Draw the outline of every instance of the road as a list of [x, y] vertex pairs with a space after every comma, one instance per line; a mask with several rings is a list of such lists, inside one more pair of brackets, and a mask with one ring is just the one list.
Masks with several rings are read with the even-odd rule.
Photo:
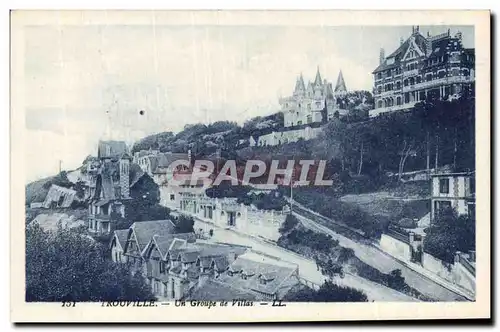
[[401, 270], [407, 284], [411, 287], [418, 290], [423, 294], [431, 298], [442, 301], [463, 301], [467, 300], [463, 296], [459, 295], [427, 278], [407, 267], [395, 259], [385, 254], [365, 241], [355, 241], [332, 230], [320, 224], [320, 221], [325, 222], [325, 218], [312, 213], [297, 205], [294, 205], [294, 215], [301, 221], [303, 225], [313, 230], [331, 235], [334, 239], [338, 240], [340, 245], [344, 247], [353, 249], [357, 257], [365, 263], [379, 270], [384, 273], [388, 273], [396, 268]]
[[[257, 238], [235, 232], [235, 231], [219, 228], [214, 225], [195, 218], [195, 229], [202, 229], [206, 232], [210, 229], [214, 229], [212, 240], [220, 242], [229, 243], [251, 247], [254, 252], [265, 255], [273, 256], [286, 262], [294, 264], [299, 267], [299, 276], [311, 282], [320, 285], [324, 282], [325, 278], [318, 269], [315, 262], [285, 249]], [[415, 299], [392, 289], [351, 274], [346, 274], [344, 279], [336, 278], [335, 282], [341, 285], [352, 287], [364, 291], [370, 301], [417, 301]]]

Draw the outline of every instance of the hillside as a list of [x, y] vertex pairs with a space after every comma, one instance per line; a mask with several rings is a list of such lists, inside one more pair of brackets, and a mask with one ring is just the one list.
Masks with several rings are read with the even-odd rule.
[[28, 206], [34, 202], [43, 202], [51, 186], [54, 184], [67, 188], [72, 188], [73, 184], [68, 178], [66, 171], [63, 171], [57, 175], [38, 180], [30, 183], [26, 185], [25, 190], [25, 202]]

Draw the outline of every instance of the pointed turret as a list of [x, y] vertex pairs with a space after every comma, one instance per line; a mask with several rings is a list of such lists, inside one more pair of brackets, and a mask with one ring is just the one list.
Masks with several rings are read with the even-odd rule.
[[345, 82], [343, 76], [342, 71], [340, 70], [337, 81], [335, 89], [335, 93], [347, 92], [347, 90]]
[[295, 88], [294, 93], [295, 94], [297, 94], [305, 92], [305, 86], [302, 74], [300, 74], [300, 75], [297, 79]]
[[319, 65], [317, 68], [317, 71], [314, 83], [315, 86], [321, 86], [322, 84], [322, 80], [321, 75], [319, 69]]

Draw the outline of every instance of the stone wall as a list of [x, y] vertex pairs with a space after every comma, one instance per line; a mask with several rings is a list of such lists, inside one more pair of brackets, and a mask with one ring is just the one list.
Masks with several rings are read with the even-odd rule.
[[475, 293], [475, 276], [470, 273], [460, 262], [456, 262], [452, 264], [442, 261], [435, 257], [427, 253], [423, 253], [422, 266], [426, 269], [444, 279], [452, 282]]
[[257, 146], [272, 146], [284, 144], [298, 141], [300, 139], [309, 140], [318, 137], [323, 128], [317, 127], [314, 128], [310, 127], [305, 128], [278, 132], [273, 132], [269, 134], [260, 136], [257, 140]]
[[411, 256], [409, 243], [404, 242], [386, 234], [382, 234], [380, 241], [380, 245], [381, 249], [393, 256], [404, 261], [410, 261]]

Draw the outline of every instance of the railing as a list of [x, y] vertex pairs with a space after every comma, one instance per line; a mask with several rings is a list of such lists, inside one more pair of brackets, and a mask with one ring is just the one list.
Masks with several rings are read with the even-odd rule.
[[409, 244], [409, 235], [401, 233], [392, 229], [388, 229], [386, 233], [386, 235], [388, 235], [392, 237], [405, 243]]
[[431, 80], [432, 81], [427, 81], [404, 87], [405, 90], [409, 90], [410, 91], [427, 88], [438, 86], [445, 84], [466, 83], [470, 83], [474, 81], [474, 78], [473, 78], [469, 76], [453, 76], [449, 77], [445, 77]]
[[318, 289], [322, 286], [318, 284], [306, 279], [302, 277], [298, 277], [299, 281], [305, 285], [315, 290], [320, 290]]
[[414, 70], [404, 71], [403, 73], [403, 77], [405, 77], [417, 75], [419, 74], [419, 69], [412, 69]]

